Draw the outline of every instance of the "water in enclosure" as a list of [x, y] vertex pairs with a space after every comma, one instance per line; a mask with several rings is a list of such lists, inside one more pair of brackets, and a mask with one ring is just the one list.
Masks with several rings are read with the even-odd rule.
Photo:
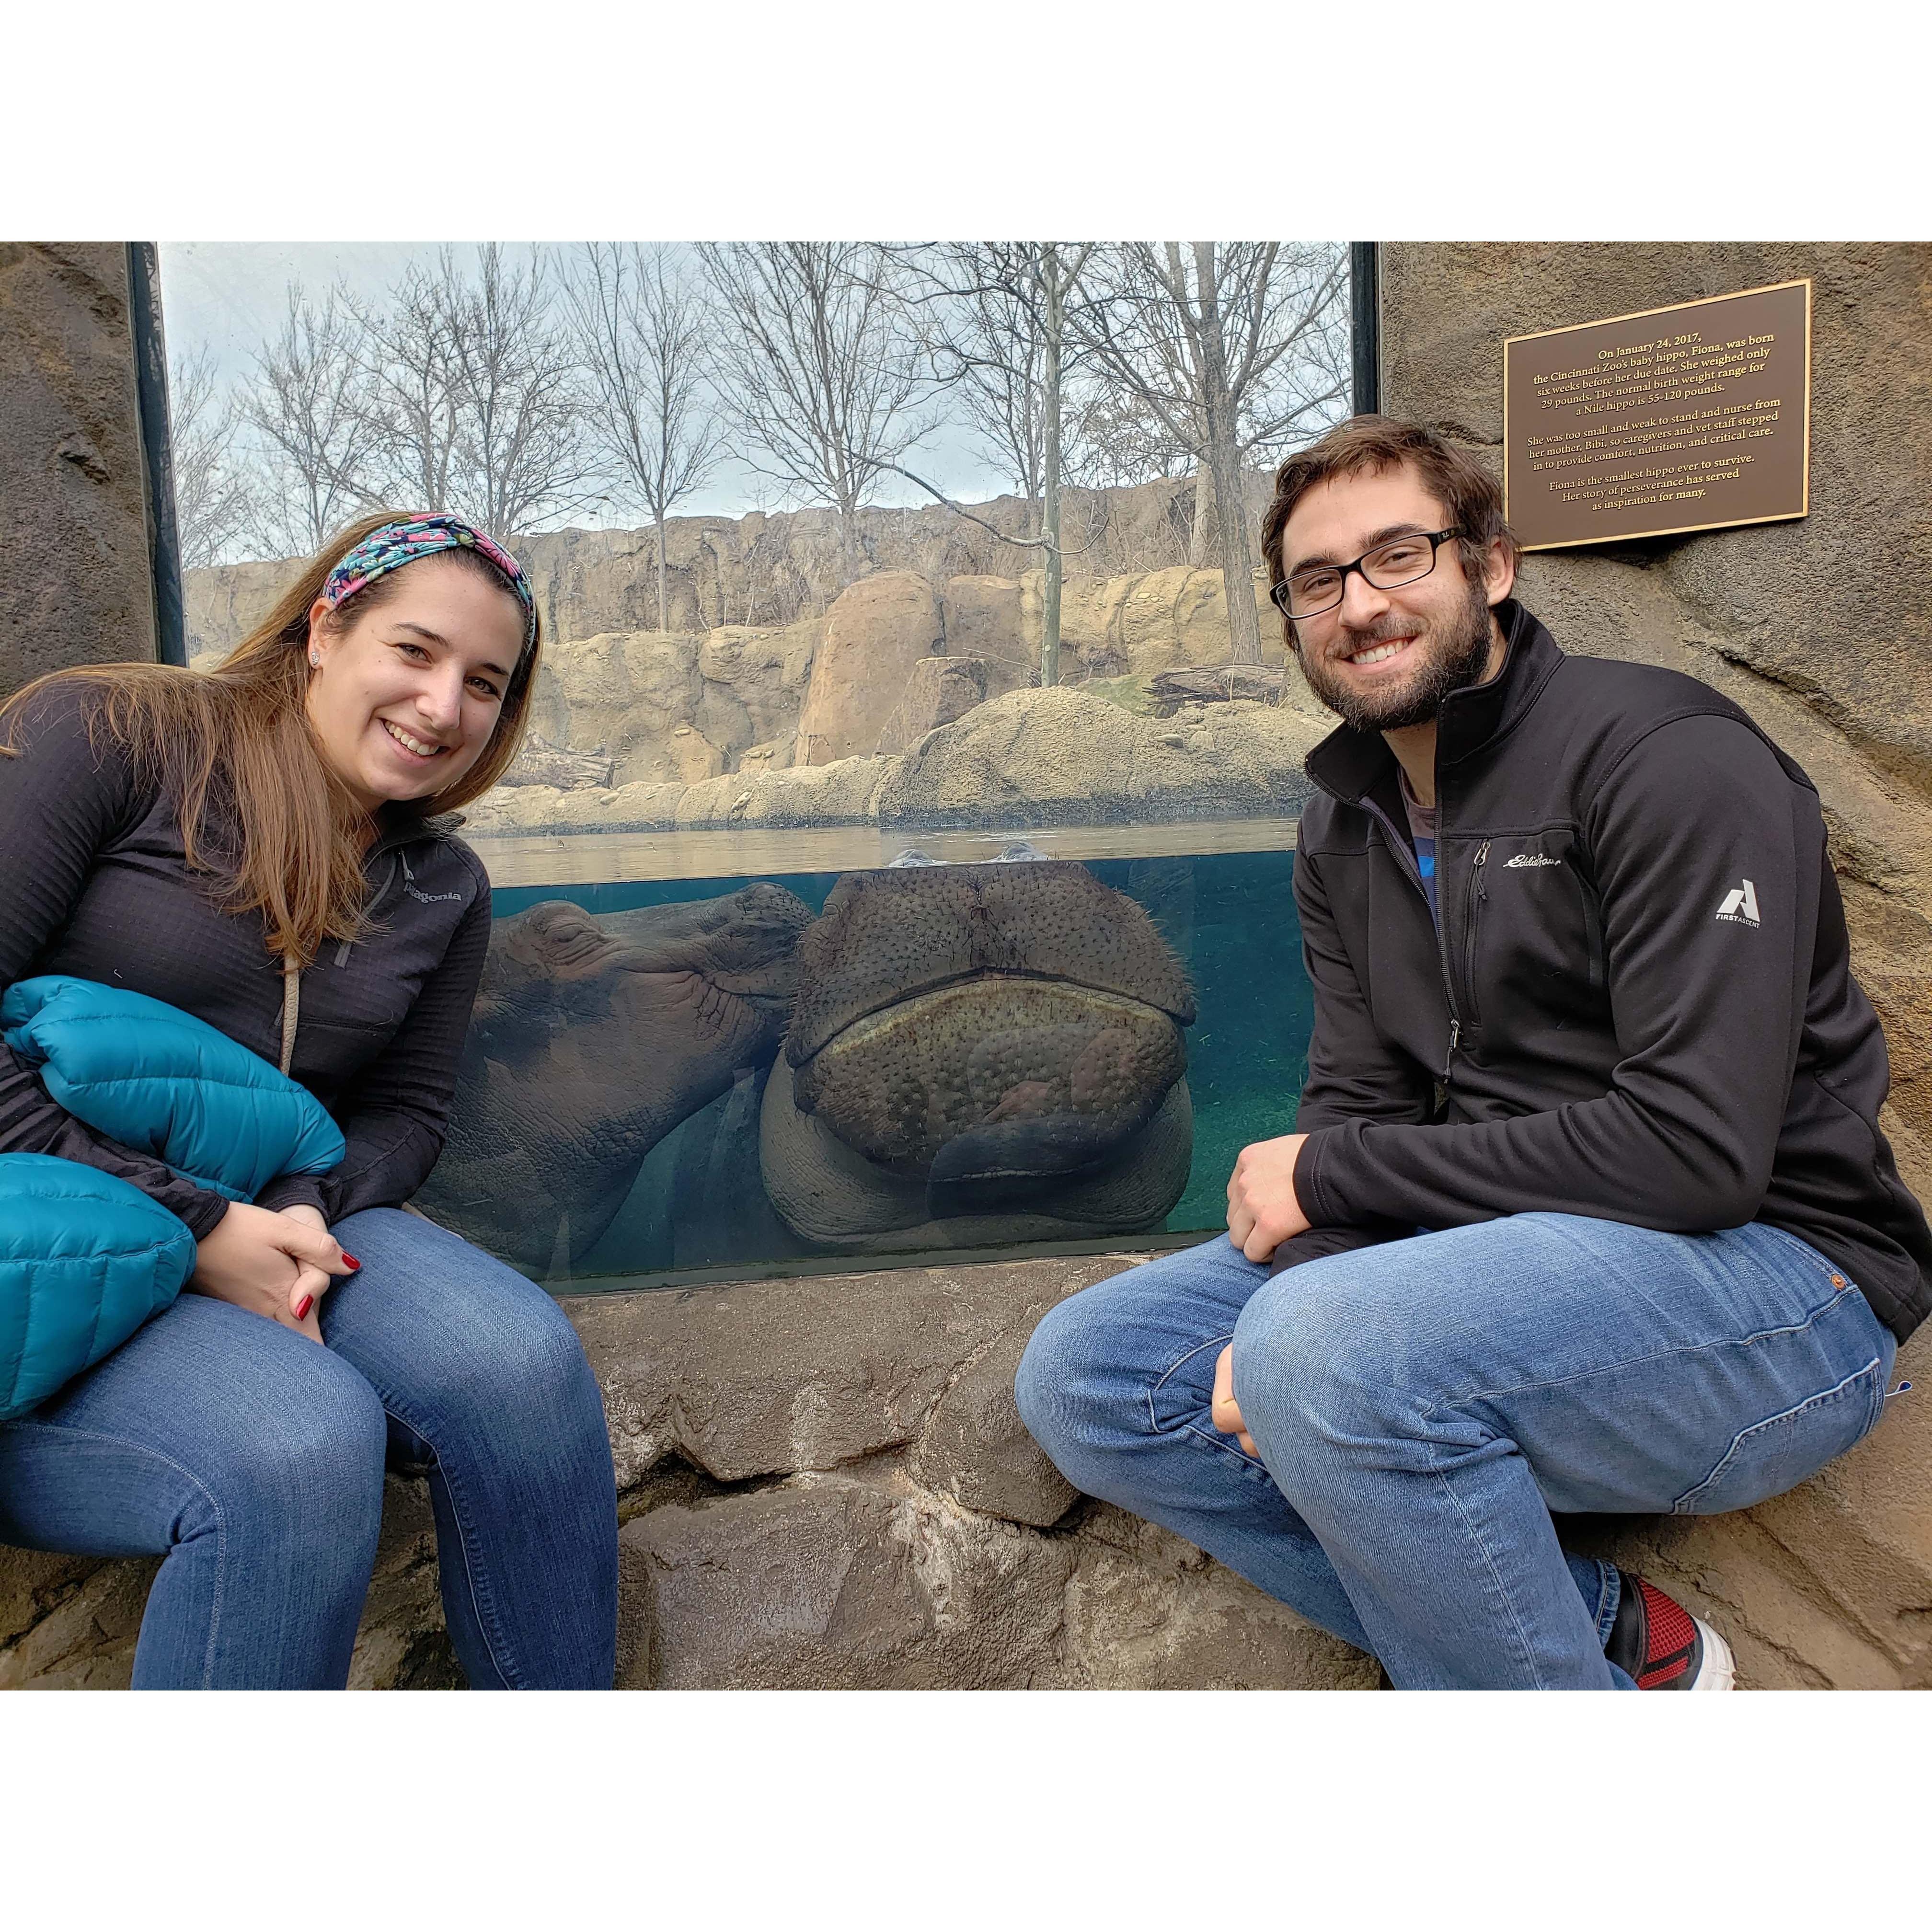
[[419, 1202], [424, 1210], [558, 1289], [644, 1286], [697, 1276], [885, 1264], [941, 1255], [1154, 1242], [1223, 1225], [1226, 1177], [1241, 1145], [1292, 1130], [1312, 1014], [1292, 894], [1293, 826], [1250, 822], [1040, 836], [765, 834], [757, 850], [731, 835], [732, 858], [770, 870], [680, 878], [712, 856], [704, 836], [537, 841], [490, 853], [496, 923], [445, 1154]]

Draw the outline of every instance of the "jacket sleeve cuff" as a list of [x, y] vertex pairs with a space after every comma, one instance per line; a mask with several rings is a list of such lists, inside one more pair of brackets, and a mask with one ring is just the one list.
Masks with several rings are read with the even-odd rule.
[[306, 1175], [284, 1175], [272, 1180], [256, 1197], [256, 1204], [271, 1211], [278, 1212], [297, 1204], [312, 1207], [323, 1215], [326, 1223], [330, 1217], [320, 1184], [315, 1177]]
[[212, 1191], [196, 1188], [188, 1200], [166, 1203], [184, 1222], [197, 1243], [209, 1235], [224, 1218], [230, 1204], [226, 1198]]
[[1324, 1183], [1324, 1164], [1335, 1137], [1346, 1129], [1334, 1127], [1318, 1130], [1307, 1137], [1298, 1152], [1292, 1178], [1297, 1202], [1312, 1228], [1344, 1223], [1348, 1218], [1333, 1198]]

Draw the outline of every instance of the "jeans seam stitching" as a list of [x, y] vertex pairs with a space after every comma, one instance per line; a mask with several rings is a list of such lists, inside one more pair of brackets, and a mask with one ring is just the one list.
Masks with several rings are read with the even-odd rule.
[[[1213, 1336], [1190, 1348], [1172, 1362], [1156, 1380], [1148, 1384], [1145, 1396], [1150, 1432], [1157, 1437], [1174, 1432], [1162, 1430], [1155, 1410], [1155, 1396], [1185, 1363], [1218, 1344], [1224, 1346], [1232, 1343], [1232, 1330], [1224, 1335]], [[1220, 1431], [1211, 1434], [1190, 1421], [1179, 1424], [1179, 1432], [1198, 1436], [1211, 1448], [1233, 1454], [1244, 1468], [1257, 1469], [1267, 1474], [1266, 1466], [1257, 1458], [1250, 1457], [1232, 1438], [1218, 1439]]]
[[499, 1650], [510, 1648], [493, 1607], [487, 1616], [478, 1593], [477, 1568], [472, 1556], [472, 1526], [470, 1514], [435, 1444], [416, 1425], [390, 1408], [385, 1400], [384, 1412], [429, 1448], [434, 1462], [430, 1480], [440, 1477], [459, 1531], [459, 1552], [462, 1558], [465, 1587], [479, 1628], [484, 1634], [490, 1662], [506, 1689], [517, 1689], [499, 1656]]
[[1150, 1409], [1153, 1398], [1178, 1371], [1184, 1364], [1218, 1344], [1225, 1346], [1232, 1343], [1234, 1332], [1231, 1330], [1226, 1334], [1210, 1337], [1190, 1347], [1171, 1362], [1157, 1378], [1148, 1385], [1148, 1396]]
[[1492, 1582], [1506, 1611], [1533, 1682], [1532, 1688], [1539, 1690], [1546, 1688], [1526, 1631], [1523, 1628], [1515, 1605], [1498, 1571], [1495, 1558], [1478, 1527], [1469, 1517], [1447, 1474], [1438, 1462], [1436, 1444], [1426, 1443], [1432, 1473], [1481, 1556]]
[[1468, 1391], [1429, 1404], [1421, 1412], [1426, 1420], [1444, 1410], [1460, 1408], [1465, 1404], [1505, 1396], [1561, 1388], [1604, 1375], [1718, 1348], [1754, 1346], [1760, 1342], [1803, 1334], [1857, 1291], [1849, 1286], [1802, 1322], [1739, 1336], [1721, 1336], [1707, 1341], [1595, 1365], [1570, 1375]]
[[1179, 1432], [1198, 1437], [1210, 1448], [1234, 1456], [1245, 1468], [1258, 1470], [1264, 1474], [1269, 1474], [1264, 1464], [1258, 1459], [1249, 1456], [1233, 1438], [1221, 1437], [1219, 1432], [1204, 1430], [1197, 1424], [1188, 1423], [1182, 1424]]
[[[1696, 1514], [1682, 1510], [1683, 1504], [1708, 1489], [1717, 1481], [1747, 1439], [1777, 1424], [1790, 1420], [1816, 1406], [1852, 1391], [1852, 1384], [1870, 1377], [1883, 1366], [1882, 1354], [1850, 1373], [1829, 1388], [1817, 1391], [1786, 1409], [1763, 1418], [1737, 1432], [1720, 1459], [1704, 1478], [1680, 1494], [1672, 1503], [1672, 1514]], [[1859, 1439], [1874, 1426], [1870, 1417]]]
[[[71, 1424], [42, 1421], [32, 1426], [66, 1436], [108, 1444], [124, 1453], [130, 1449], [151, 1457], [184, 1478], [206, 1500], [214, 1517], [217, 1528], [215, 1580], [211, 1603], [208, 1638], [205, 1651], [202, 1689], [212, 1688], [226, 1569], [226, 1517], [218, 1497], [194, 1472], [163, 1451], [135, 1440], [105, 1431], [81, 1428]], [[164, 1562], [183, 1544], [177, 1538], [163, 1554]]]

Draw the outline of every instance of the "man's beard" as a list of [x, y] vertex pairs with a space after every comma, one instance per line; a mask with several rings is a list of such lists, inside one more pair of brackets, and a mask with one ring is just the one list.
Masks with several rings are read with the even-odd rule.
[[[1354, 730], [1378, 732], [1406, 728], [1435, 720], [1441, 702], [1451, 693], [1479, 681], [1487, 663], [1492, 636], [1492, 620], [1483, 584], [1472, 581], [1449, 629], [1437, 631], [1432, 625], [1411, 647], [1423, 659], [1402, 685], [1385, 691], [1370, 693], [1350, 685], [1333, 665], [1333, 654], [1318, 659], [1302, 652], [1302, 671], [1314, 695]], [[1414, 620], [1390, 614], [1365, 631], [1344, 630], [1346, 656], [1408, 634]]]

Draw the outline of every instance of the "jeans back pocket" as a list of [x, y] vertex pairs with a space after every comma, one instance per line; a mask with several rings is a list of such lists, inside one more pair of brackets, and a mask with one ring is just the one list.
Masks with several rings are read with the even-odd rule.
[[1888, 1364], [1882, 1354], [1833, 1386], [1739, 1432], [1709, 1474], [1675, 1500], [1673, 1514], [1712, 1514], [1744, 1508], [1793, 1488], [1856, 1443], [1875, 1426], [1882, 1410]]

